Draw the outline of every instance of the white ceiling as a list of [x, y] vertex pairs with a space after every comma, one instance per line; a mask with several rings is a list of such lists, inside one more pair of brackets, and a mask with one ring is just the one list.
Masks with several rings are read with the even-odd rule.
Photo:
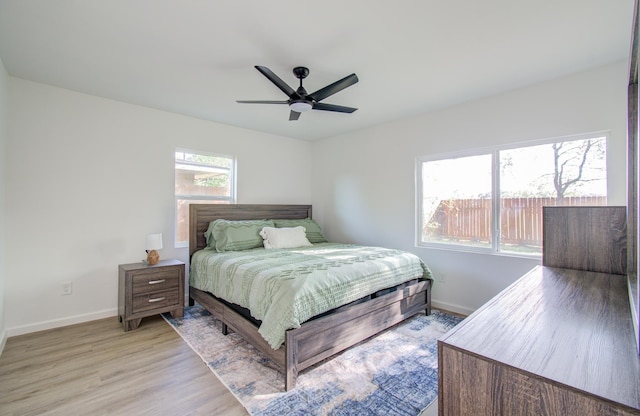
[[[329, 137], [456, 104], [628, 58], [634, 0], [267, 0], [0, 0], [0, 55], [9, 75], [95, 95], [279, 135], [309, 140]], [[264, 64], [295, 89], [298, 83], [291, 71], [294, 66], [309, 66], [310, 74], [303, 84], [310, 93], [354, 72], [361, 81], [322, 102], [360, 108], [353, 114], [313, 111], [302, 114], [299, 121], [288, 121], [289, 109], [284, 105], [237, 104], [238, 99], [287, 100], [286, 96], [252, 66]]]

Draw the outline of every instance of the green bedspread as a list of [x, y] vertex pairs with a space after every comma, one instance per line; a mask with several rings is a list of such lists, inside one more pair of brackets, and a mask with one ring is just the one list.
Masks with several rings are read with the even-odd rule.
[[404, 251], [375, 247], [367, 247], [343, 244], [324, 243], [295, 249], [269, 249], [259, 248], [241, 251], [219, 253], [211, 249], [204, 249], [193, 254], [190, 271], [190, 285], [198, 289], [209, 292], [222, 299], [249, 309], [253, 317], [262, 321], [259, 332], [275, 350], [284, 342], [285, 330], [299, 327], [304, 322], [314, 316], [356, 300], [378, 291], [418, 277], [431, 278], [431, 273], [419, 257]]

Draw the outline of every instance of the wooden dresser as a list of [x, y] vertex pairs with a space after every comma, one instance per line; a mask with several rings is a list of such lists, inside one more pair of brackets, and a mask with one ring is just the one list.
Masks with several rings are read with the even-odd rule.
[[[626, 244], [624, 207], [583, 208], [565, 208], [545, 211], [545, 251], [553, 249], [554, 255], [546, 257], [553, 267], [547, 265], [543, 257], [543, 266], [536, 267], [466, 319], [438, 341], [439, 363], [439, 412], [440, 416], [490, 415], [640, 415], [640, 358], [637, 351], [625, 275], [619, 273], [626, 260], [624, 253]], [[572, 268], [558, 267], [565, 260]], [[583, 265], [598, 271], [579, 270]]]

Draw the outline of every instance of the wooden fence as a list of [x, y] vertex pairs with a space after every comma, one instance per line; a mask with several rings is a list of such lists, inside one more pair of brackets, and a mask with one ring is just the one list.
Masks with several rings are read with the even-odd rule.
[[[451, 241], [463, 241], [487, 243], [491, 243], [491, 199], [458, 199], [456, 200], [443, 200], [439, 204], [433, 215], [423, 229], [424, 235], [429, 240], [445, 239]], [[503, 198], [501, 202], [501, 216], [500, 220], [501, 234], [501, 244], [507, 244], [540, 247], [542, 243], [542, 206], [556, 206], [556, 198]], [[565, 197], [562, 205], [583, 206], [606, 205], [606, 197]]]

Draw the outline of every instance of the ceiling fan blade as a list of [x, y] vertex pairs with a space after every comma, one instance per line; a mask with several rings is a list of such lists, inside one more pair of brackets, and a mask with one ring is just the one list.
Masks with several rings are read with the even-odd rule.
[[342, 79], [335, 82], [309, 95], [310, 98], [317, 102], [322, 100], [352, 85], [358, 82], [358, 78], [355, 73], [347, 76]]
[[319, 103], [315, 102], [317, 103], [313, 103], [312, 109], [317, 110], [329, 111], [347, 113], [351, 113], [356, 112], [357, 108], [342, 106], [330, 104]]
[[302, 113], [291, 110], [290, 112], [289, 121], [293, 121], [298, 120], [301, 114]]
[[292, 88], [268, 68], [263, 66], [256, 65], [255, 68], [271, 81], [274, 84], [289, 97], [292, 99], [299, 99], [301, 98], [293, 88]]
[[282, 101], [264, 100], [236, 100], [237, 103], [243, 103], [262, 104], [287, 104], [290, 102], [286, 101]]

